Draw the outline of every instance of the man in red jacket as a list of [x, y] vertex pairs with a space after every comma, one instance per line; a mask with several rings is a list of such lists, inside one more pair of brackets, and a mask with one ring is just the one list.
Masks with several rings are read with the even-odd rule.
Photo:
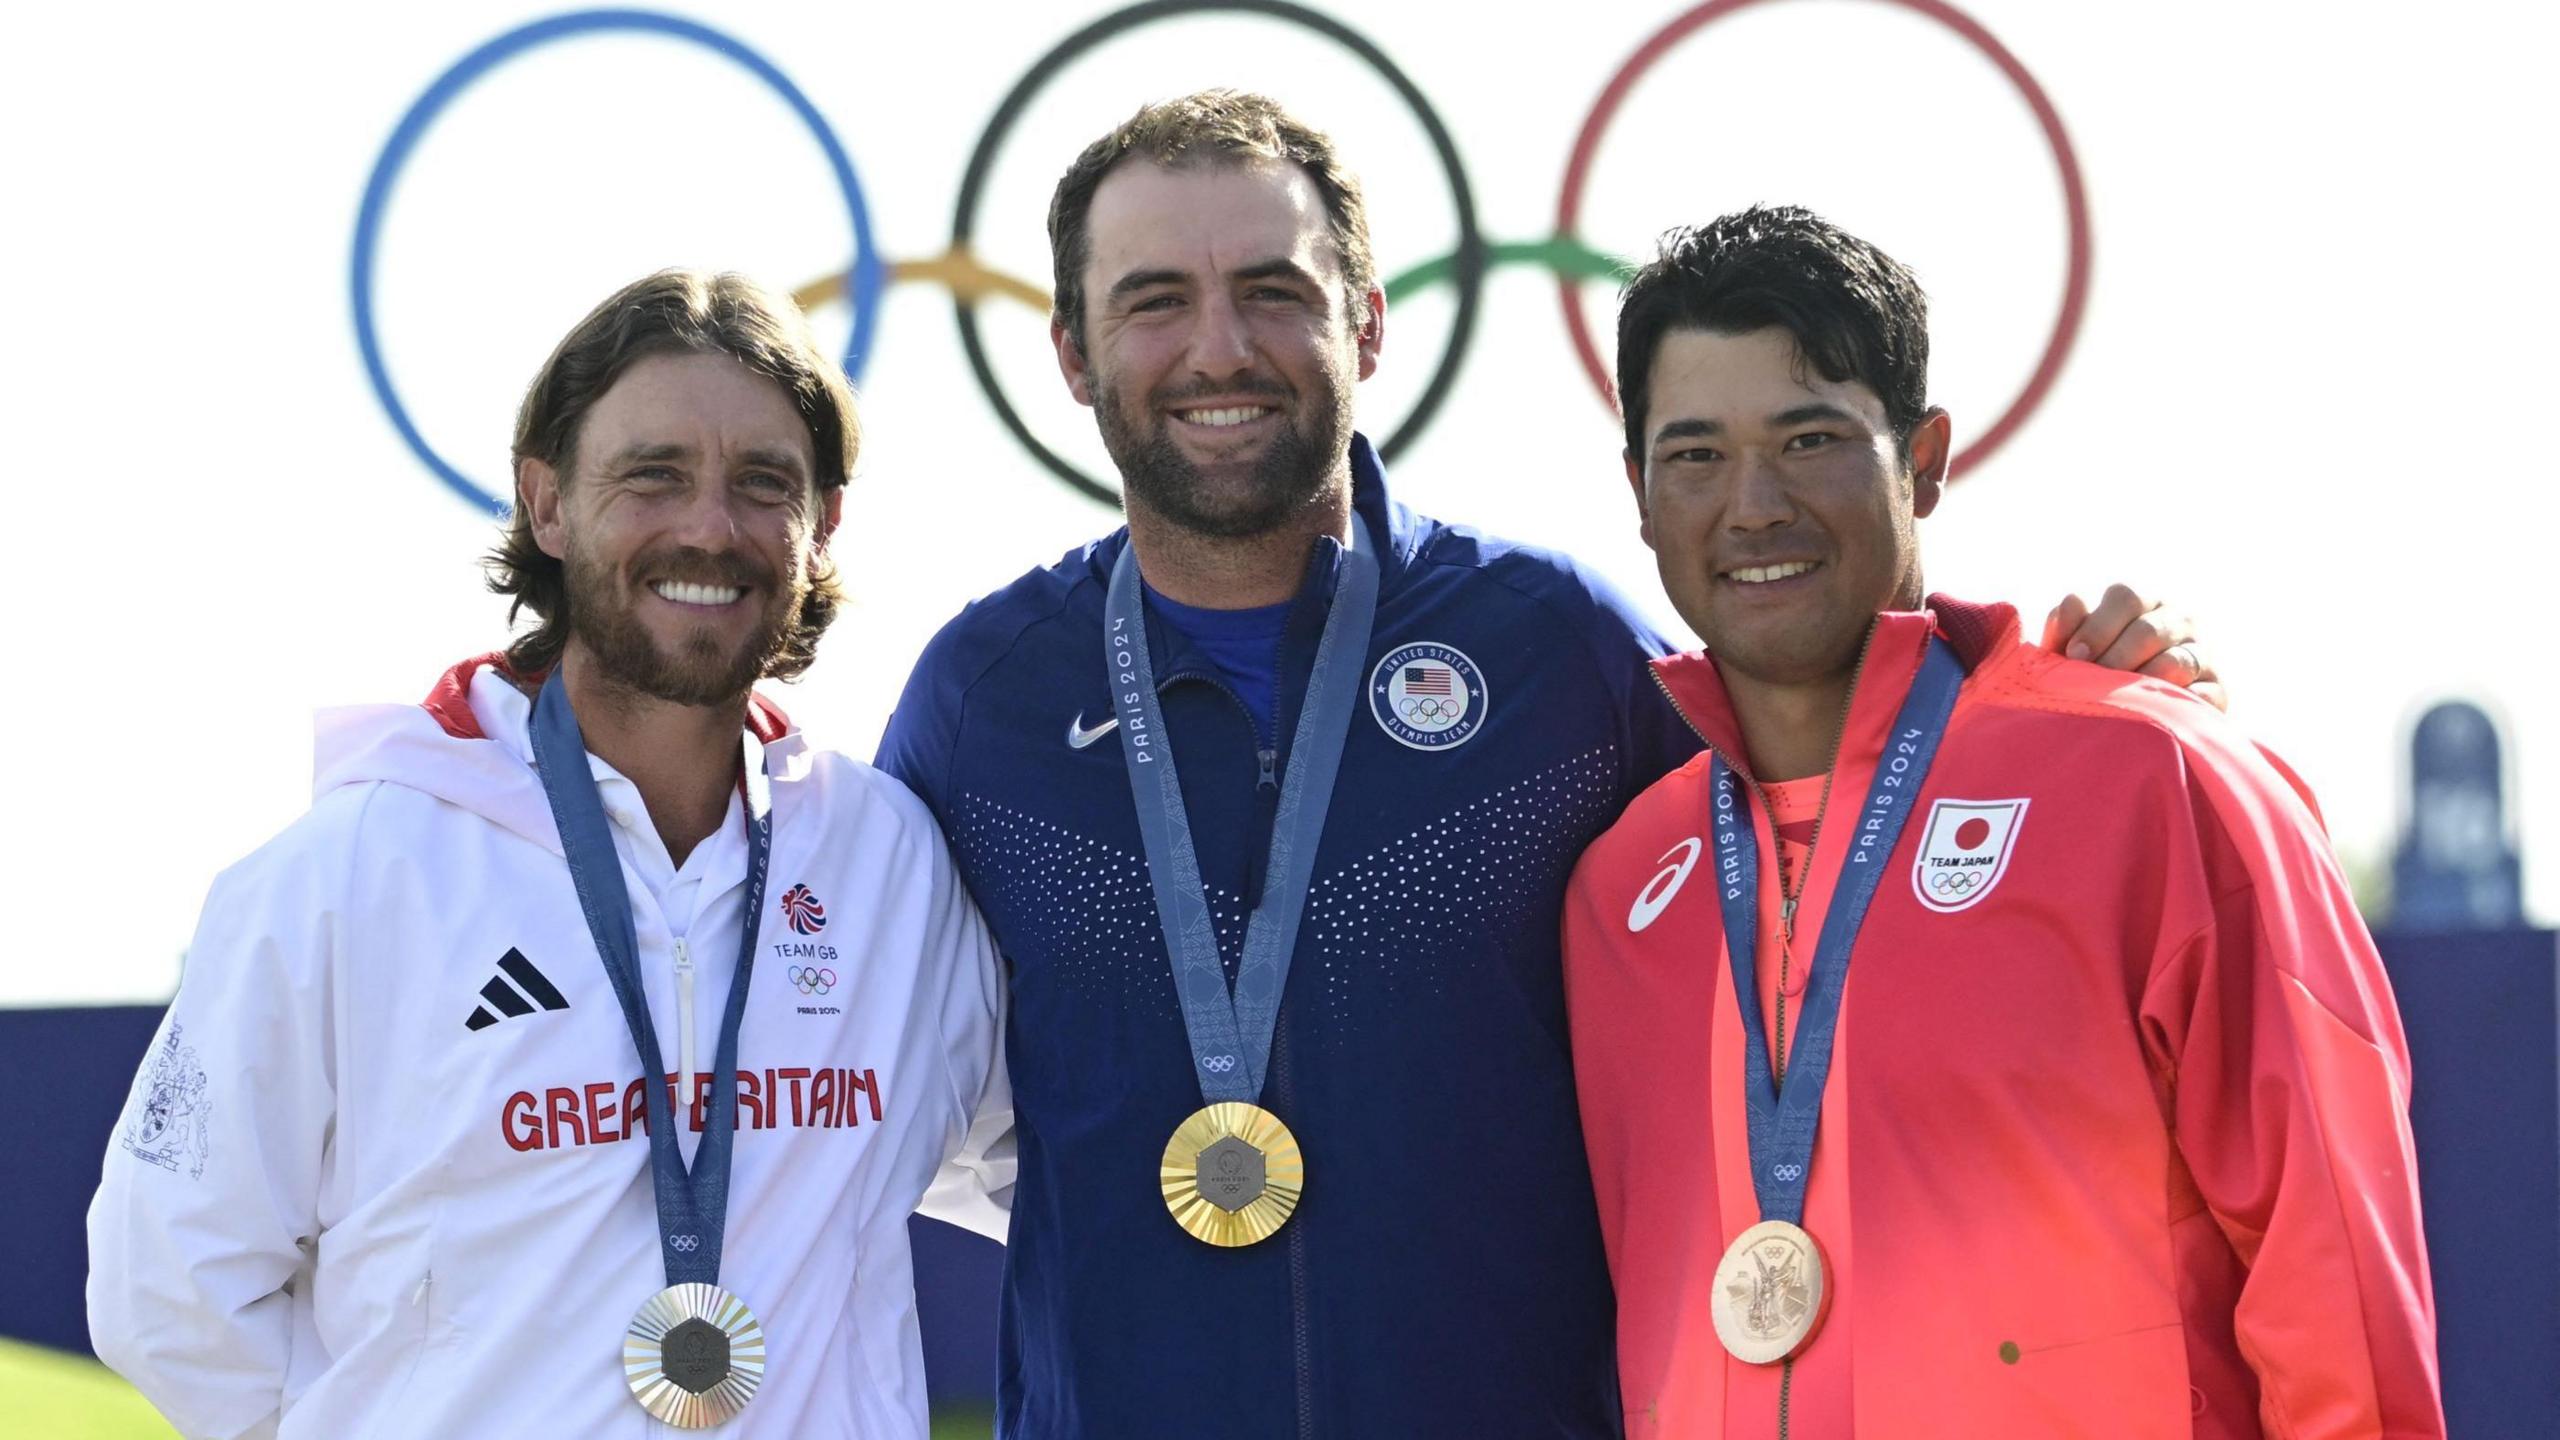
[[2406, 1107], [2409, 1062], [2390, 992], [2306, 792], [2205, 704], [2168, 686], [2053, 656], [2021, 638], [2013, 610], [1925, 594], [1914, 524], [1937, 504], [1950, 452], [1950, 419], [1926, 403], [1926, 301], [1899, 263], [1801, 210], [1751, 210], [1672, 237], [1629, 287], [1619, 325], [1628, 473], [1668, 594], [1708, 648], [1655, 663], [1660, 684], [1711, 749], [1646, 792], [1582, 858], [1565, 907], [1565, 968], [1581, 1106], [1618, 1303], [1621, 1378], [1630, 1436], [2440, 1436], [2432, 1310]]

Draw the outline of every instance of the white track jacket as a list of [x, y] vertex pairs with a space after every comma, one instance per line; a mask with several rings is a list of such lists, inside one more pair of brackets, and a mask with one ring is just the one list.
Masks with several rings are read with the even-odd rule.
[[[383, 1439], [671, 1436], [632, 1400], [620, 1368], [623, 1329], [663, 1281], [639, 1058], [576, 899], [526, 737], [530, 705], [487, 656], [451, 671], [427, 705], [328, 712], [320, 718], [317, 797], [308, 815], [214, 883], [175, 998], [110, 1147], [90, 1219], [89, 1319], [96, 1349], [188, 1435]], [[678, 1074], [678, 1134], [689, 1161], [708, 1112], [708, 1073], [746, 919], [758, 930], [739, 1053], [739, 1110], [721, 1282], [756, 1310], [768, 1342], [763, 1388], [722, 1436], [921, 1438], [928, 1424], [905, 1220], [918, 1207], [999, 1237], [1012, 1173], [995, 954], [927, 809], [898, 783], [840, 754], [815, 751], [763, 701], [746, 755], [770, 777], [774, 825], [764, 913], [746, 918], [743, 808], [678, 868], [655, 838], [635, 786], [590, 757], [626, 872], [657, 1043]]]

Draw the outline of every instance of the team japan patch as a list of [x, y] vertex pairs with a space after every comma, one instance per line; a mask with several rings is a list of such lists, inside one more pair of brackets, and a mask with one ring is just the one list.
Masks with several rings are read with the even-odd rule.
[[2012, 855], [2029, 801], [2022, 799], [1984, 801], [1943, 799], [1933, 803], [1914, 865], [1913, 886], [1917, 898], [1930, 909], [1951, 914], [1979, 903], [1997, 885]]
[[1373, 716], [1390, 737], [1413, 749], [1432, 751], [1448, 749], [1466, 741], [1480, 729], [1489, 708], [1489, 692], [1479, 669], [1469, 657], [1452, 647], [1432, 642], [1416, 642], [1394, 649], [1379, 662], [1370, 679], [1369, 694]]

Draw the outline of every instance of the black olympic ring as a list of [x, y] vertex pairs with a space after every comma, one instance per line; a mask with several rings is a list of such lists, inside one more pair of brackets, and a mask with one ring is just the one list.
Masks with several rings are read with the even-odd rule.
[[[1155, 21], [1196, 13], [1231, 12], [1258, 14], [1306, 27], [1349, 49], [1389, 82], [1424, 127], [1449, 182], [1459, 230], [1455, 255], [1456, 311], [1443, 355], [1411, 413], [1381, 444], [1381, 457], [1391, 460], [1425, 428], [1454, 385], [1478, 316], [1487, 258], [1470, 185], [1452, 137], [1422, 92], [1380, 48], [1339, 21], [1286, 0], [1147, 0], [1103, 16], [1067, 38], [1036, 62], [1005, 96], [971, 153], [956, 203], [949, 250], [955, 254], [970, 254], [976, 213], [999, 147], [1030, 103], [1064, 66], [1104, 41]], [[1117, 506], [1118, 490], [1088, 475], [1046, 446], [1012, 406], [986, 356], [976, 319], [976, 296], [954, 287], [955, 320], [969, 366], [988, 401], [1012, 436], [1053, 474], [1087, 496]]]

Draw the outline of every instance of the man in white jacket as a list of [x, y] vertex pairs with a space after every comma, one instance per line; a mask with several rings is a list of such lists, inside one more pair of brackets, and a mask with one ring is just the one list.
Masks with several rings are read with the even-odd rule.
[[564, 339], [525, 399], [515, 444], [519, 500], [492, 581], [542, 622], [505, 652], [453, 666], [424, 704], [325, 713], [312, 811], [214, 884], [176, 996], [111, 1145], [90, 1219], [90, 1324], [97, 1349], [190, 1437], [654, 1436], [674, 1425], [745, 1437], [921, 1437], [927, 1423], [905, 1219], [917, 1206], [994, 1234], [1011, 1175], [996, 958], [927, 810], [894, 780], [807, 742], [751, 685], [802, 671], [842, 597], [826, 549], [859, 437], [850, 392], [791, 307], [735, 277], [663, 272], [609, 298]]

